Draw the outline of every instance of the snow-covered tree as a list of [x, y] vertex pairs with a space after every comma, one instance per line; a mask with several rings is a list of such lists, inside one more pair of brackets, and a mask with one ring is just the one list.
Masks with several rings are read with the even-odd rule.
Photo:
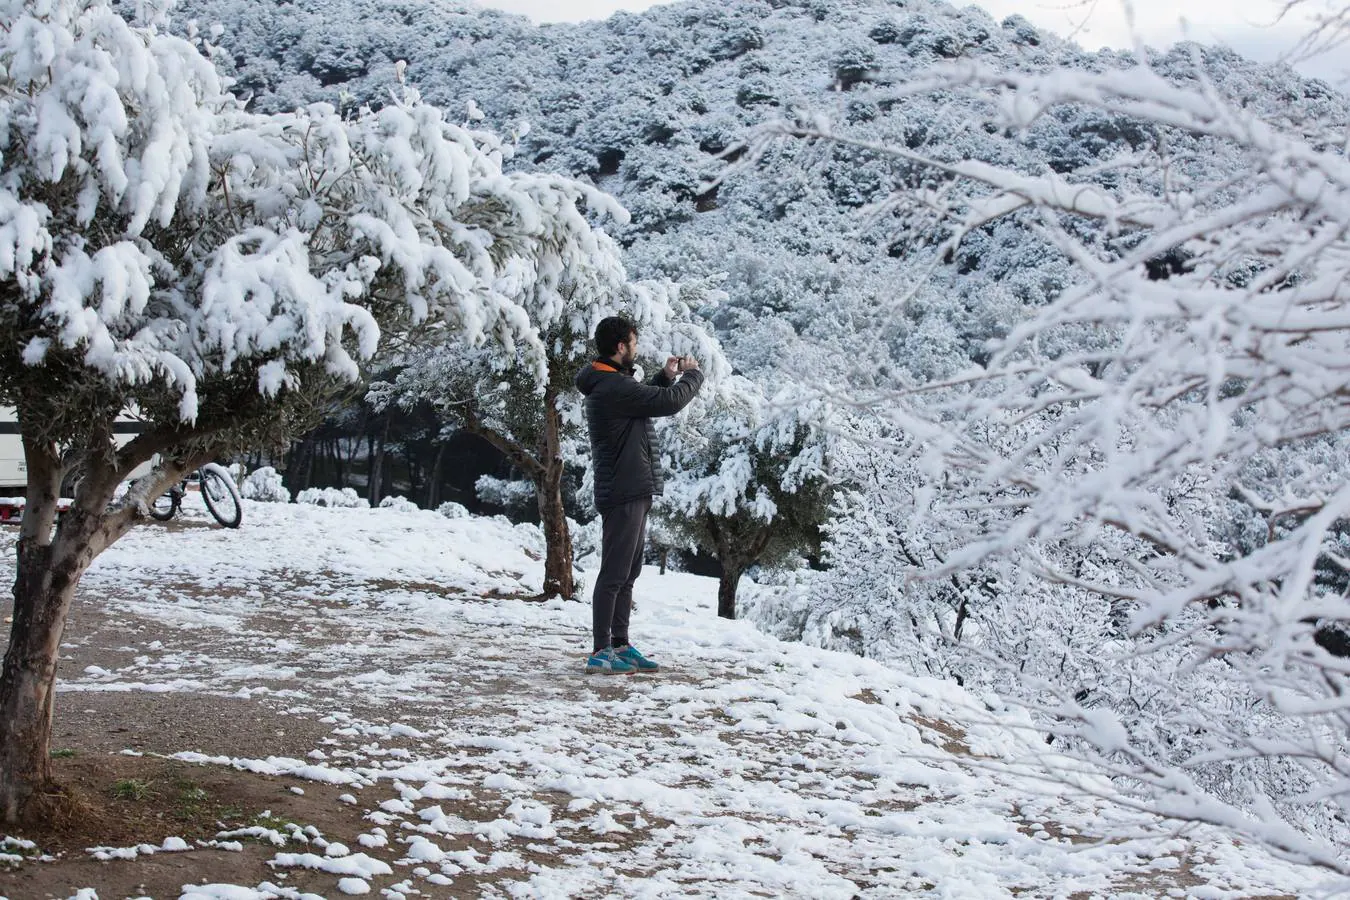
[[[557, 176], [503, 173], [504, 146], [494, 136], [460, 128], [408, 90], [378, 111], [354, 110], [348, 117], [321, 103], [287, 114], [255, 115], [224, 91], [212, 64], [189, 42], [169, 35], [156, 23], [129, 24], [102, 0], [8, 1], [0, 4], [0, 315], [7, 339], [0, 349], [0, 401], [17, 409], [28, 474], [27, 505], [18, 540], [14, 620], [0, 680], [0, 818], [13, 820], [50, 779], [49, 745], [58, 646], [75, 589], [93, 559], [145, 516], [152, 498], [221, 451], [279, 441], [310, 420], [329, 389], [355, 379], [385, 332], [435, 320], [457, 340], [521, 356], [542, 377], [547, 353], [539, 337], [556, 312], [524, 304], [547, 290], [561, 247], [585, 257], [598, 240], [576, 205], [593, 192]], [[144, 431], [122, 447], [114, 441], [114, 419], [126, 409], [144, 421]], [[77, 468], [80, 475], [70, 508], [56, 521], [62, 476]], [[120, 482], [157, 453], [161, 462], [114, 498]]]
[[[580, 398], [573, 385], [574, 375], [594, 354], [589, 342], [600, 319], [623, 312], [639, 327], [645, 354], [655, 363], [657, 353], [696, 356], [714, 380], [729, 371], [716, 340], [692, 311], [712, 301], [706, 284], [627, 283], [614, 246], [597, 233], [597, 249], [577, 258], [559, 259], [559, 283], [546, 291], [542, 285], [526, 309], [545, 325], [535, 339], [545, 350], [546, 375], [541, 383], [528, 356], [466, 346], [456, 340], [411, 351], [394, 380], [372, 385], [371, 397], [376, 406], [395, 402], [409, 407], [428, 403], [444, 425], [443, 437], [460, 428], [485, 438], [534, 484], [545, 543], [544, 596], [576, 597], [572, 548], [563, 491], [566, 466], [581, 470], [590, 462]], [[607, 260], [607, 266], [595, 266], [595, 259]]]
[[1071, 263], [1070, 280], [1014, 327], [985, 364], [886, 397], [878, 406], [907, 437], [892, 448], [913, 462], [914, 477], [888, 501], [892, 508], [916, 507], [905, 527], [944, 536], [943, 563], [915, 565], [912, 574], [936, 579], [986, 566], [1033, 595], [1046, 592], [1101, 610], [1100, 651], [1162, 696], [1150, 723], [1101, 698], [1116, 694], [1042, 672], [1031, 690], [1048, 724], [1160, 813], [1243, 831], [1294, 857], [1350, 873], [1344, 854], [1350, 717], [1344, 632], [1349, 617], [1344, 536], [1350, 505], [1340, 448], [1350, 424], [1350, 293], [1350, 168], [1345, 155], [1346, 104], [1328, 103], [1318, 118], [1227, 93], [1223, 71], [1205, 67], [1205, 53], [1193, 46], [1190, 82], [1165, 77], [1145, 59], [1123, 70], [1015, 73], [966, 62], [891, 89], [901, 99], [936, 91], [985, 99], [983, 122], [1031, 141], [1039, 124], [1082, 109], [1142, 137], [1114, 160], [1069, 160], [1055, 172], [943, 158], [903, 146], [860, 142], [811, 126], [781, 125], [766, 131], [844, 142], [937, 174], [943, 185], [896, 195], [894, 208], [913, 226], [910, 237], [945, 231], [934, 257], [958, 261], [969, 240], [1003, 219], [1034, 227]]
[[737, 375], [696, 400], [685, 414], [664, 428], [664, 446], [671, 472], [663, 502], [655, 510], [661, 529], [714, 556], [721, 566], [718, 616], [736, 619], [736, 596], [741, 576], [754, 565], [776, 565], [790, 558], [811, 554], [818, 549], [821, 527], [829, 515], [831, 493], [829, 409], [820, 403], [798, 403], [788, 386], [769, 399], [758, 384]]

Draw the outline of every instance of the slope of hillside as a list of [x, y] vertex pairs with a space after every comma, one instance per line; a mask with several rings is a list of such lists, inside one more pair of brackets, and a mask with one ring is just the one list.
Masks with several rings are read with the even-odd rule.
[[[648, 570], [639, 583], [636, 634], [669, 668], [653, 678], [587, 677], [581, 671], [589, 611], [585, 604], [512, 599], [538, 588], [538, 533], [497, 520], [443, 518], [433, 513], [248, 504], [239, 532], [208, 527], [193, 495], [186, 525], [140, 527], [100, 558], [86, 579], [62, 656], [57, 733], [78, 734], [82, 720], [130, 722], [130, 709], [149, 704], [152, 726], [98, 738], [107, 750], [154, 751], [209, 768], [223, 767], [276, 782], [270, 814], [249, 834], [226, 833], [203, 845], [180, 840], [172, 822], [146, 827], [137, 842], [36, 862], [9, 840], [0, 894], [35, 897], [55, 885], [113, 896], [112, 885], [131, 884], [156, 897], [256, 898], [386, 891], [385, 896], [615, 896], [968, 897], [1103, 895], [1246, 896], [1313, 892], [1319, 877], [1203, 829], [1153, 841], [1131, 837], [1142, 822], [1113, 804], [1106, 780], [1083, 772], [1080, 791], [1018, 774], [1017, 760], [1045, 745], [951, 684], [900, 675], [868, 660], [781, 642], [715, 616], [715, 581]], [[204, 716], [184, 739], [182, 704], [203, 702], [225, 714]], [[254, 720], [284, 723], [284, 734], [253, 736], [256, 752], [240, 752]], [[5, 565], [13, 565], [14, 533], [0, 532]]]

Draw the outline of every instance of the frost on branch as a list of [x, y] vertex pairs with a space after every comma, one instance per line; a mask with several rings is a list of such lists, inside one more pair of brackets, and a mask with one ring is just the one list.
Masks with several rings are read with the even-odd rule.
[[[1344, 871], [1347, 729], [1347, 528], [1350, 512], [1341, 447], [1350, 421], [1350, 245], [1350, 168], [1344, 153], [1345, 106], [1326, 119], [1298, 121], [1279, 108], [1245, 109], [1199, 68], [1185, 85], [1141, 65], [1124, 70], [1007, 73], [968, 63], [895, 88], [901, 98], [941, 90], [972, 98], [991, 124], [1032, 139], [1042, 119], [1083, 106], [1152, 134], [1119, 160], [1048, 174], [1002, 165], [944, 160], [903, 146], [857, 145], [942, 175], [944, 186], [894, 198], [899, 219], [944, 232], [934, 265], [959, 257], [965, 242], [1008, 218], [1044, 236], [1073, 267], [1067, 286], [1024, 316], [984, 365], [883, 398], [874, 409], [892, 434], [876, 501], [848, 507], [890, 522], [878, 532], [921, 587], [891, 600], [891, 634], [929, 630], [967, 652], [943, 654], [969, 673], [1003, 665], [1002, 685], [1042, 712], [1047, 729], [1114, 773], [1153, 810], [1245, 831], [1290, 855]], [[865, 541], [846, 521], [834, 540]], [[940, 603], [930, 586], [953, 589]], [[1247, 811], [1281, 817], [1257, 823]]]

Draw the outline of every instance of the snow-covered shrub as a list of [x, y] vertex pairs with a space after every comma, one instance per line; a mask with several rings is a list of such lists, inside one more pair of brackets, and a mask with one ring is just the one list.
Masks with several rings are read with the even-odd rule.
[[328, 507], [343, 508], [369, 508], [369, 502], [358, 494], [353, 488], [345, 487], [340, 489], [329, 487], [323, 488], [309, 488], [301, 491], [295, 498], [297, 503]]
[[512, 526], [513, 532], [524, 548], [541, 556], [545, 551], [545, 540], [543, 532], [538, 525], [531, 523], [519, 523]]
[[391, 509], [401, 512], [417, 512], [420, 508], [413, 501], [401, 496], [386, 496], [379, 503], [379, 508]]
[[537, 488], [532, 482], [519, 480], [507, 480], [484, 474], [478, 479], [475, 485], [477, 497], [483, 502], [512, 511], [524, 511], [537, 503]]
[[755, 623], [757, 628], [782, 640], [798, 641], [803, 639], [808, 617], [816, 602], [817, 574], [801, 569], [776, 573], [772, 583], [762, 584], [756, 581], [743, 582], [738, 598], [738, 605], [743, 618]]
[[[582, 524], [570, 518], [568, 520], [569, 532], [572, 538], [575, 558], [580, 561], [594, 554], [593, 567], [598, 567], [602, 533], [602, 518], [596, 515], [586, 523]], [[649, 520], [649, 530], [652, 524]]]
[[273, 467], [265, 466], [252, 471], [245, 479], [241, 487], [241, 494], [246, 499], [268, 502], [290, 503], [291, 498], [290, 491], [284, 486], [282, 476]]
[[469, 518], [471, 515], [467, 508], [456, 502], [450, 500], [439, 505], [436, 510], [437, 513], [449, 519], [460, 519]]

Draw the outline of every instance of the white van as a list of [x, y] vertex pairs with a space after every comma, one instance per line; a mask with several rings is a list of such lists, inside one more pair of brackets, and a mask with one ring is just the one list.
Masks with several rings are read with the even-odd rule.
[[[11, 407], [0, 407], [0, 496], [17, 496], [23, 494], [27, 486], [27, 473], [16, 410]], [[128, 442], [145, 428], [144, 423], [124, 412], [117, 419], [114, 425], [115, 438], [119, 446]], [[146, 463], [140, 466], [131, 474], [133, 478], [149, 471], [150, 465]]]
[[0, 407], [0, 495], [9, 495], [22, 492], [26, 487], [27, 480], [26, 467], [19, 430], [16, 412], [12, 407]]

